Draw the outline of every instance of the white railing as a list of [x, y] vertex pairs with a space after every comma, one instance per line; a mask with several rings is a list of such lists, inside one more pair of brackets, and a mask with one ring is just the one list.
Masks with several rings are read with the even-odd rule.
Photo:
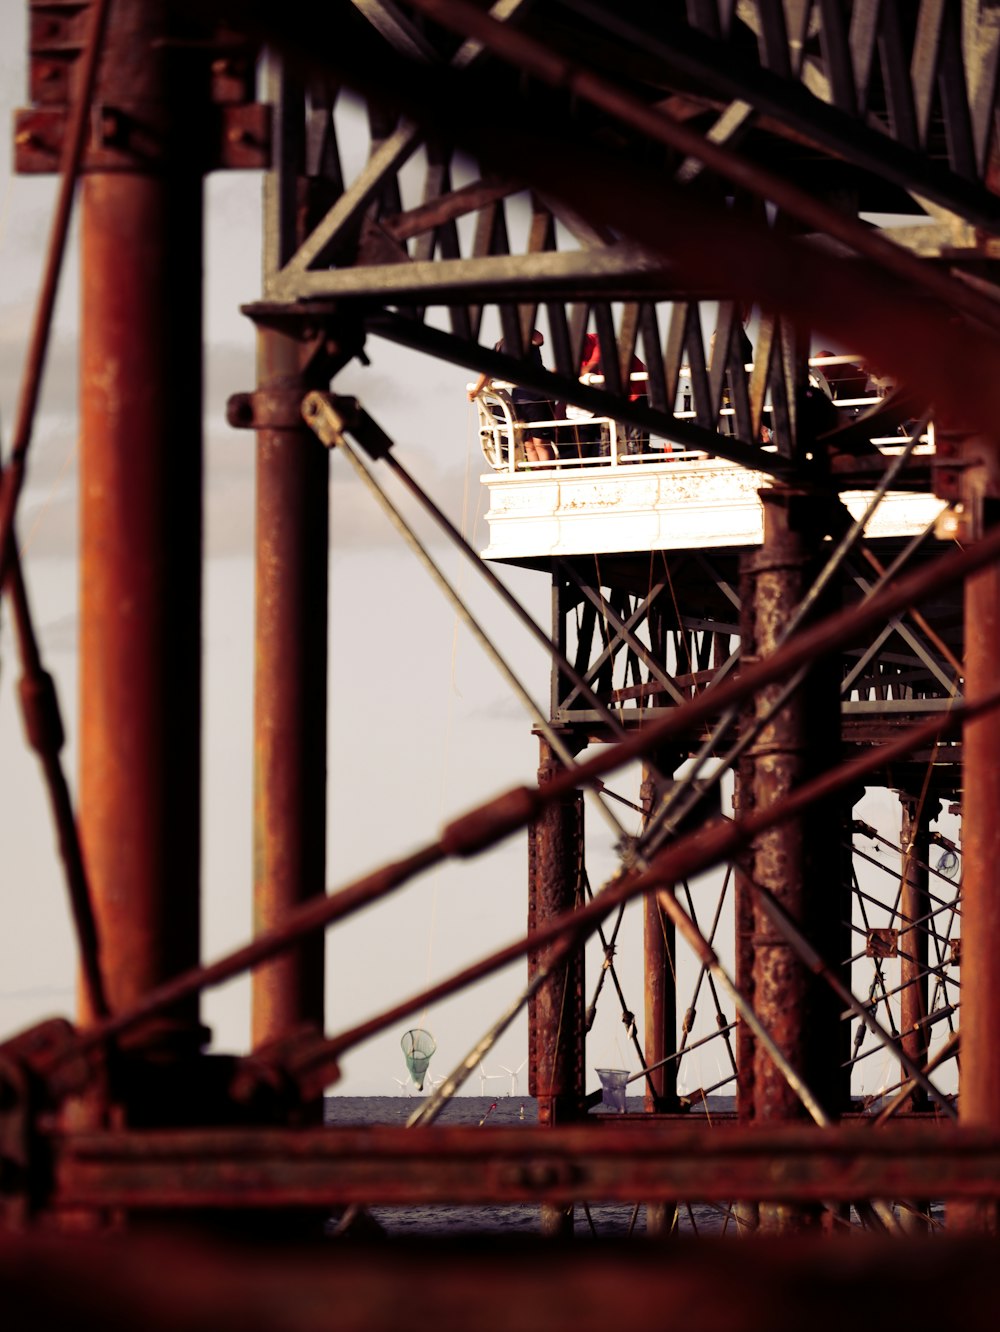
[[[567, 407], [565, 416], [533, 421], [520, 421], [512, 398], [513, 384], [495, 380], [476, 397], [481, 445], [486, 461], [494, 471], [513, 473], [598, 467], [614, 469], [624, 466], [690, 462], [712, 456], [704, 452], [680, 450], [664, 437], [623, 426], [610, 417], [595, 416], [574, 407]], [[843, 355], [810, 358], [810, 377], [815, 387], [831, 393], [825, 370], [838, 365], [860, 366], [857, 357]], [[681, 408], [673, 413], [678, 421], [693, 421], [689, 374], [682, 368], [677, 397]], [[874, 395], [832, 399], [839, 411], [852, 412], [877, 405], [885, 394], [878, 390]], [[528, 459], [523, 440], [541, 437], [554, 449], [555, 457], [539, 461]], [[881, 448], [901, 443], [899, 435], [875, 438], [872, 442]], [[602, 375], [585, 375], [581, 383], [599, 386], [605, 382]], [[649, 375], [643, 371], [630, 376], [631, 383], [644, 385]], [[733, 407], [722, 407], [720, 417], [734, 416]], [[770, 412], [769, 404], [764, 405], [765, 418]]]

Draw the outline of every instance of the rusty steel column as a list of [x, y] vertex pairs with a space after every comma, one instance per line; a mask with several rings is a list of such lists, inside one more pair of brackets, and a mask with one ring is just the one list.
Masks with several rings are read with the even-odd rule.
[[[200, 950], [199, 896], [202, 535], [202, 158], [180, 127], [197, 125], [208, 90], [176, 68], [179, 55], [168, 40], [167, 5], [156, 0], [115, 0], [111, 7], [98, 79], [96, 129], [81, 191], [81, 501], [80, 830], [100, 934], [110, 1007], [119, 1012], [168, 979], [198, 963]], [[197, 1030], [198, 1002], [192, 997], [175, 1011], [181, 1033]]]
[[[643, 897], [645, 1046], [644, 1053], [647, 1065], [657, 1063], [676, 1051], [678, 1043], [675, 928], [658, 904], [654, 893]], [[645, 1107], [647, 1111], [672, 1112], [677, 1110], [677, 1065], [675, 1061], [651, 1072], [645, 1084]], [[640, 799], [646, 820], [653, 813], [660, 790], [659, 774], [672, 772], [677, 765], [677, 756], [656, 755], [653, 766], [644, 765]]]
[[[838, 1005], [770, 921], [751, 888], [749, 904], [737, 918], [752, 921], [750, 998], [759, 1017], [787, 1058], [832, 1115], [841, 1108], [843, 1076], [839, 1070], [846, 1031], [838, 1021]], [[829, 962], [844, 958], [842, 933], [841, 820], [839, 807], [824, 806], [758, 837], [743, 868], [752, 883], [771, 893]], [[812, 580], [827, 523], [826, 501], [784, 489], [763, 490], [764, 537], [762, 550], [746, 558], [744, 571], [743, 646], [744, 661], [773, 653]], [[761, 809], [780, 803], [797, 785], [836, 763], [841, 739], [836, 663], [814, 666], [792, 698], [765, 724], [747, 752], [744, 780], [749, 781], [752, 806]], [[752, 1062], [748, 1080], [753, 1092], [749, 1117], [758, 1125], [800, 1120], [806, 1115], [798, 1097], [759, 1043], [743, 1041], [740, 1052]], [[760, 1229], [771, 1232], [807, 1228], [819, 1223], [817, 1210], [761, 1204]], [[755, 716], [764, 715], [779, 692], [778, 685], [760, 691], [754, 702]]]
[[[257, 429], [254, 733], [254, 928], [257, 935], [278, 926], [295, 906], [325, 891], [329, 512], [329, 453], [303, 421], [297, 405], [314, 384], [303, 370], [302, 340], [280, 329], [263, 328], [258, 335], [258, 398], [277, 404], [268, 424]], [[304, 1023], [322, 1027], [324, 1018], [324, 937], [318, 935], [254, 971], [252, 983], [252, 1039], [254, 1046], [286, 1036]]]
[[[1000, 713], [993, 711], [963, 727], [962, 858], [962, 969], [961, 1048], [959, 1111], [963, 1125], [1000, 1129], [1000, 1059], [996, 1058], [1000, 1029], [1000, 986], [997, 969], [1000, 958], [1000, 895], [997, 882], [1000, 849]], [[1000, 569], [994, 564], [966, 580], [964, 599], [966, 699], [973, 702], [995, 687], [1000, 659]], [[962, 441], [966, 469], [963, 474], [964, 517], [969, 526], [961, 535], [972, 541], [997, 519], [1000, 502], [1000, 467], [996, 439], [979, 437]], [[949, 1209], [949, 1218], [976, 1230], [1000, 1231], [1000, 1209], [992, 1203]]]
[[[900, 962], [900, 1014], [899, 1027], [903, 1051], [913, 1063], [922, 1068], [926, 1065], [930, 1034], [925, 1024], [928, 1002], [928, 923], [926, 918], [930, 910], [929, 881], [930, 825], [940, 809], [939, 801], [932, 797], [922, 800], [916, 795], [900, 791], [899, 796], [902, 814], [900, 835], [901, 859], [899, 958]], [[929, 1108], [929, 1098], [922, 1088], [914, 1088], [910, 1098], [910, 1109], [925, 1110]]]
[[[230, 401], [230, 420], [256, 428], [254, 764], [254, 924], [257, 935], [281, 925], [291, 910], [326, 891], [326, 782], [328, 653], [329, 453], [302, 419], [301, 403], [308, 391], [328, 389], [332, 377], [363, 345], [362, 326], [304, 305], [276, 309], [263, 304], [246, 308], [258, 326], [258, 386], [255, 394]], [[339, 189], [339, 167], [329, 177], [326, 153], [307, 146], [306, 119], [318, 122], [322, 112], [315, 100], [308, 105], [304, 81], [278, 54], [267, 52], [262, 72], [272, 119], [273, 163], [264, 180], [265, 281], [284, 265], [330, 206]], [[325, 944], [318, 935], [254, 971], [252, 986], [252, 1039], [255, 1046], [287, 1037], [304, 1025], [321, 1028], [324, 1022]]]
[[[644, 1055], [648, 1067], [675, 1053], [678, 1044], [677, 1023], [677, 990], [675, 925], [662, 911], [655, 893], [643, 897], [644, 993]], [[651, 1071], [645, 1081], [645, 1110], [652, 1112], [676, 1112], [678, 1108], [677, 1085], [678, 1064], [675, 1060]], [[661, 790], [660, 775], [672, 773], [677, 766], [677, 755], [656, 754], [653, 763], [644, 765], [640, 796], [645, 821], [654, 813]], [[674, 1230], [677, 1204], [647, 1202], [645, 1209], [647, 1235], [670, 1235]]]
[[[585, 1021], [584, 958], [582, 947], [541, 984], [528, 1005], [529, 1043], [529, 1093], [537, 1099], [539, 1123], [552, 1125], [571, 1122], [581, 1116], [585, 1086]], [[581, 791], [569, 791], [528, 828], [529, 876], [528, 931], [544, 925], [553, 917], [582, 904], [584, 891], [583, 797]], [[573, 1233], [573, 1207], [564, 1209], [543, 1208], [542, 1229], [550, 1235]], [[547, 742], [540, 738], [539, 785], [543, 785], [563, 770]], [[540, 949], [528, 955], [529, 982], [545, 963], [549, 949]]]

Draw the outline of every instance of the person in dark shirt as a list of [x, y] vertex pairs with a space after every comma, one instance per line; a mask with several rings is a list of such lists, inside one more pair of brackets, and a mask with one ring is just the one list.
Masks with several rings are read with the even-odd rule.
[[[540, 396], [537, 390], [514, 386], [511, 397], [517, 419], [534, 428], [522, 431], [522, 440], [526, 459], [530, 462], [550, 461], [556, 456], [553, 440], [554, 427], [534, 426], [535, 422], [553, 420], [553, 408], [551, 403]], [[522, 359], [540, 369], [545, 368], [540, 351], [545, 339], [541, 332], [536, 329], [532, 332], [531, 342]], [[468, 392], [470, 402], [474, 400], [488, 383], [490, 378], [483, 373], [477, 382]], [[505, 351], [504, 340], [500, 339], [495, 345], [495, 351]]]

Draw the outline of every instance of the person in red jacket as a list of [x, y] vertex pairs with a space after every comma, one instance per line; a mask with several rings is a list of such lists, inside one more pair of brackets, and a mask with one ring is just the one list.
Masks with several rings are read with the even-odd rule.
[[[580, 376], [591, 374], [601, 374], [601, 354], [598, 336], [593, 333], [586, 333], [584, 340], [581, 357]], [[628, 389], [628, 398], [630, 402], [647, 401], [647, 380], [633, 378], [637, 374], [643, 374], [647, 371], [644, 362], [633, 353], [630, 363]], [[631, 452], [641, 452], [648, 440], [648, 436], [636, 427], [628, 426], [625, 431]], [[608, 452], [602, 444], [601, 453]]]

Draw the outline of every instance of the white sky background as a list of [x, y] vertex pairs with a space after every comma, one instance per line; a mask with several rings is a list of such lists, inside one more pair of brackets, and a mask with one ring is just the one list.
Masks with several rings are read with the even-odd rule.
[[[328, 884], [332, 888], [435, 837], [442, 823], [513, 784], [534, 779], [538, 753], [528, 719], [428, 578], [354, 480], [344, 459], [332, 459], [331, 635]], [[238, 307], [260, 296], [260, 174], [232, 172], [207, 181], [206, 306], [206, 596], [204, 626], [204, 726], [203, 955], [209, 961], [249, 938], [251, 915], [252, 778], [253, 436], [225, 426], [226, 397], [254, 386], [254, 331]], [[518, 936], [526, 924], [526, 842], [523, 833], [483, 859], [428, 875], [329, 935], [327, 1030], [334, 1033]], [[0, 1036], [53, 1014], [73, 1015], [75, 954], [52, 829], [37, 763], [24, 745], [14, 694], [18, 672], [6, 616], [0, 635], [0, 833], [7, 873], [0, 913]], [[19, 521], [28, 585], [46, 666], [55, 676], [68, 737], [63, 764], [76, 787], [77, 494], [76, 439], [78, 261], [75, 235], [70, 241]], [[456, 523], [485, 545], [478, 480], [481, 463], [464, 371], [373, 340], [370, 369], [355, 364], [337, 378], [337, 390], [357, 394], [397, 442], [397, 452]], [[0, 407], [7, 446], [57, 185], [54, 178], [12, 177], [10, 126], [13, 108], [26, 104], [25, 5], [11, 4], [0, 11], [0, 92], [5, 130], [0, 136]], [[423, 1016], [439, 1042], [432, 1070], [441, 1075], [459, 1060], [522, 987], [524, 967], [515, 968]], [[453, 554], [441, 551], [447, 570], [469, 595], [515, 668], [544, 704], [549, 678], [543, 657], [476, 586], [476, 575]], [[400, 1028], [345, 1058], [342, 1082], [330, 1090], [347, 1094], [390, 1093], [406, 1074], [399, 1047]], [[249, 1030], [249, 983], [237, 981], [207, 996], [203, 1011], [219, 1049], [245, 1049]], [[489, 1073], [521, 1066], [528, 1050], [523, 1016], [485, 1061]], [[548, 578], [514, 571], [508, 577], [540, 618], [548, 613]], [[616, 1011], [596, 1063], [622, 1063]], [[465, 1089], [479, 1093], [478, 1076]], [[641, 992], [630, 999], [641, 1013]]]
[[[328, 885], [333, 888], [433, 838], [444, 822], [515, 783], [534, 780], [538, 752], [528, 718], [435, 587], [355, 481], [344, 458], [332, 460], [331, 643], [329, 751]], [[252, 817], [253, 435], [225, 426], [225, 399], [254, 385], [254, 331], [238, 307], [260, 296], [260, 174], [231, 172], [207, 181], [206, 320], [206, 596], [204, 617], [203, 850], [203, 955], [207, 962], [245, 941], [250, 934]], [[430, 874], [328, 934], [327, 1030], [333, 1034], [519, 936], [525, 925], [527, 848], [523, 833], [488, 856]], [[6, 871], [0, 906], [0, 1038], [51, 1014], [73, 1016], [74, 954], [60, 868], [40, 774], [23, 740], [14, 696], [18, 673], [6, 614], [0, 632], [0, 838]], [[77, 584], [76, 402], [77, 258], [75, 237], [70, 243], [19, 521], [29, 589], [46, 667], [55, 675], [68, 736], [64, 765], [75, 789]], [[478, 547], [485, 546], [478, 439], [464, 389], [470, 373], [372, 339], [369, 369], [353, 364], [336, 381], [337, 392], [355, 393], [397, 443], [397, 455]], [[0, 408], [7, 447], [55, 193], [55, 179], [10, 176], [10, 111], [26, 102], [25, 5], [15, 1], [0, 7]], [[431, 1072], [448, 1072], [522, 988], [525, 968], [518, 966], [422, 1016], [439, 1041]], [[442, 551], [443, 561], [539, 702], [547, 699], [548, 669], [543, 656], [454, 553]], [[336, 1094], [389, 1094], [406, 1073], [399, 1047], [401, 1026], [346, 1057]], [[220, 1049], [245, 1050], [249, 1032], [249, 984], [242, 980], [207, 995], [202, 1011]], [[588, 1050], [588, 1088], [596, 1087], [595, 1066], [637, 1067], [608, 983]], [[642, 1020], [639, 910], [631, 909], [619, 941], [618, 961], [629, 1005]], [[501, 571], [542, 624], [548, 614], [549, 580], [545, 574]], [[528, 1051], [523, 1015], [485, 1061], [490, 1074], [521, 1066]], [[588, 810], [588, 865], [595, 890], [614, 867], [609, 835]], [[681, 1079], [686, 1088], [715, 1082], [721, 1066], [714, 1044]], [[703, 925], [715, 910], [710, 878], [695, 894]], [[715, 1026], [708, 995], [702, 990], [696, 1035]], [[858, 814], [887, 828], [882, 796]], [[588, 997], [601, 962], [592, 950], [588, 962]], [[615, 787], [634, 800], [637, 782], [633, 773]], [[719, 931], [729, 953], [729, 916]], [[480, 1092], [478, 1075], [464, 1089]]]

